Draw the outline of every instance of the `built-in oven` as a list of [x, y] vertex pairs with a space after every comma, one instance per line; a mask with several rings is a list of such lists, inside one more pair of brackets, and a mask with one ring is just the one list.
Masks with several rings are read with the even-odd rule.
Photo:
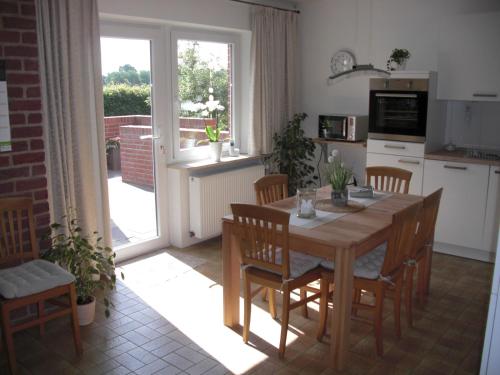
[[369, 111], [369, 138], [375, 139], [396, 140], [400, 141], [421, 142], [425, 142], [427, 117], [428, 97], [428, 89], [429, 81], [426, 79], [370, 79], [370, 86]]

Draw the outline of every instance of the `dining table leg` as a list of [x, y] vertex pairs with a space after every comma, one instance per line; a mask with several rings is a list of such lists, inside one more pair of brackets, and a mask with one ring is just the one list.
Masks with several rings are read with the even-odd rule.
[[239, 325], [239, 303], [240, 281], [240, 267], [238, 242], [236, 240], [232, 232], [233, 225], [232, 223], [223, 221], [222, 250], [223, 293], [223, 319], [225, 325], [233, 328]]
[[335, 259], [335, 270], [334, 275], [335, 289], [333, 295], [333, 313], [331, 321], [331, 363], [333, 368], [340, 371], [345, 369], [348, 362], [349, 341], [350, 331], [353, 282], [353, 265], [355, 257], [355, 253], [353, 249], [342, 249], [340, 248], [336, 250]]

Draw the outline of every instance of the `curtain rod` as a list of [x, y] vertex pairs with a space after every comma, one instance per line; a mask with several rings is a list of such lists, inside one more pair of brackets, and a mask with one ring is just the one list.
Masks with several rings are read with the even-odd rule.
[[233, 2], [248, 4], [251, 5], [256, 5], [260, 6], [274, 9], [284, 11], [294, 12], [295, 13], [300, 14], [300, 10], [293, 9], [289, 9], [262, 4], [250, 1], [240, 0], [229, 0]]

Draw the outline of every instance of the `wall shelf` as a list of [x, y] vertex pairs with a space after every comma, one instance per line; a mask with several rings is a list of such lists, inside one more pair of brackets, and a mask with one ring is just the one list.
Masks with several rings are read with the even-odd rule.
[[331, 139], [317, 138], [312, 138], [313, 142], [316, 143], [323, 145], [334, 144], [339, 144], [357, 146], [361, 146], [366, 148], [367, 142], [366, 140], [356, 141], [355, 142], [351, 141], [347, 141]]

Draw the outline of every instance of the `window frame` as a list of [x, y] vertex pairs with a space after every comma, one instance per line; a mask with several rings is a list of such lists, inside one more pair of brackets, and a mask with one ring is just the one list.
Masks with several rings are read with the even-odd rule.
[[239, 118], [240, 120], [240, 70], [238, 66], [240, 59], [240, 38], [238, 34], [227, 32], [228, 33], [210, 30], [180, 29], [171, 30], [171, 81], [172, 103], [172, 145], [171, 143], [172, 150], [171, 157], [174, 162], [196, 160], [208, 158], [208, 146], [192, 147], [194, 148], [180, 150], [180, 127], [179, 116], [180, 102], [178, 96], [178, 51], [177, 44], [178, 40], [194, 40], [204, 42], [226, 43], [232, 45], [231, 68], [232, 72], [231, 93], [231, 114], [230, 121], [232, 128], [232, 137], [238, 145], [240, 143], [241, 135]]

